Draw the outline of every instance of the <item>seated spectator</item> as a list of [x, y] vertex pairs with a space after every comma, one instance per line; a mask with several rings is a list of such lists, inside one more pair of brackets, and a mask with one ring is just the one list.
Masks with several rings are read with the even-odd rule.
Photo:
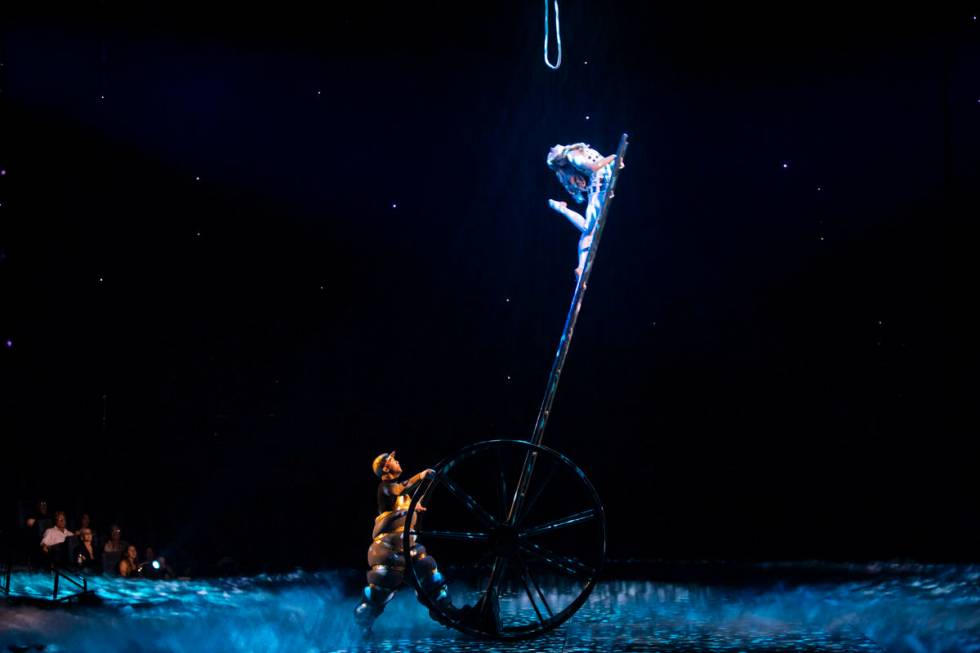
[[90, 528], [85, 527], [80, 530], [79, 537], [80, 541], [72, 560], [73, 566], [78, 570], [87, 574], [97, 574], [102, 572], [102, 563], [101, 556], [99, 551], [93, 542], [93, 533]]
[[107, 574], [114, 574], [118, 573], [118, 565], [127, 547], [127, 543], [121, 540], [121, 529], [115, 525], [110, 526], [110, 535], [102, 550], [103, 572]]
[[30, 512], [25, 520], [25, 526], [29, 528], [33, 528], [37, 527], [40, 520], [49, 519], [47, 502], [43, 499], [38, 499], [34, 509]]
[[164, 556], [160, 556], [158, 560], [159, 564], [159, 568], [157, 572], [157, 578], [172, 579], [176, 576], [173, 568]]
[[77, 528], [75, 529], [76, 533], [80, 533], [84, 529], [91, 528], [91, 524], [90, 515], [87, 513], [82, 513], [80, 516]]
[[66, 519], [64, 511], [59, 511], [55, 513], [55, 524], [53, 527], [46, 529], [40, 543], [41, 549], [47, 558], [47, 565], [49, 566], [62, 562], [66, 559], [66, 549], [65, 540], [74, 534], [66, 528]]
[[167, 565], [166, 558], [162, 556], [156, 557], [153, 547], [146, 547], [143, 560], [140, 564], [139, 572], [142, 577], [151, 579], [172, 578], [174, 577], [173, 569]]
[[86, 529], [90, 530], [92, 534], [91, 544], [96, 550], [96, 557], [101, 561], [102, 542], [100, 537], [97, 537], [95, 533], [91, 528], [91, 521], [88, 513], [82, 513], [79, 520], [78, 527], [74, 529], [75, 535], [66, 539], [68, 559], [74, 566], [77, 555], [77, 549], [81, 544], [81, 532]]
[[121, 577], [137, 577], [139, 567], [138, 563], [136, 546], [130, 544], [126, 550], [125, 556], [118, 562], [118, 572]]
[[38, 546], [38, 539], [43, 536], [43, 531], [53, 523], [48, 512], [47, 502], [41, 498], [27, 507], [23, 504], [20, 505], [19, 526], [17, 537], [17, 551], [16, 556], [18, 563], [25, 564], [30, 568], [34, 568], [40, 565], [43, 553]]

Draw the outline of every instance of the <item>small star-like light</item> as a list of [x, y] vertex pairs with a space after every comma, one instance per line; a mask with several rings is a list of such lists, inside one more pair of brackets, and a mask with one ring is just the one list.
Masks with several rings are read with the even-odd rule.
[[8, 339], [5, 342], [5, 344], [8, 349], [12, 348], [13, 344], [12, 340]]
[[586, 115], [585, 118], [586, 120], [590, 120], [590, 116], [588, 115]]
[[98, 283], [103, 283], [104, 280], [103, 277], [100, 276], [98, 280], [100, 282]]
[[878, 320], [877, 323], [879, 326], [883, 324], [882, 320]]
[[392, 203], [391, 207], [392, 209], [396, 209], [397, 207], [397, 203]]
[[105, 98], [105, 96], [104, 95], [100, 95], [100, 100], [104, 100]]
[[196, 237], [200, 237], [201, 236], [201, 232], [199, 231], [197, 232], [196, 233]]
[[824, 241], [825, 240], [823, 236], [820, 236], [819, 239], [820, 241]]
[[195, 176], [195, 181], [200, 181], [200, 176]]
[[818, 186], [817, 189], [818, 192], [822, 191], [822, 187], [820, 186]]
[[322, 91], [318, 90], [317, 89], [317, 94], [318, 96], [322, 94]]
[[511, 375], [510, 377], [509, 374], [506, 378], [509, 382], [511, 379]]
[[6, 174], [6, 170], [4, 169], [0, 169], [0, 176], [5, 176]]
[[588, 63], [588, 60], [586, 60], [582, 63], [585, 65], [588, 65], [589, 61]]
[[784, 169], [788, 169], [789, 165], [789, 163], [787, 162], [783, 162], [780, 166]]
[[506, 299], [505, 297], [505, 302], [507, 303], [511, 303], [509, 302], [511, 301], [509, 297], [507, 297]]

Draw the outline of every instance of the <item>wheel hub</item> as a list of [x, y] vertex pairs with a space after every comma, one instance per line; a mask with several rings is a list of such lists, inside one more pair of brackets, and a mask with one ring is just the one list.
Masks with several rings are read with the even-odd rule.
[[496, 557], [513, 557], [518, 552], [519, 538], [518, 530], [512, 526], [506, 525], [500, 525], [491, 531], [489, 535], [489, 541], [491, 549]]

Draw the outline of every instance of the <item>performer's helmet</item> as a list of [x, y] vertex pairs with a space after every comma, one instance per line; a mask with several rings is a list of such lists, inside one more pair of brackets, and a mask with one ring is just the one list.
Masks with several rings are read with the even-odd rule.
[[384, 453], [377, 456], [372, 463], [372, 468], [375, 475], [379, 477], [383, 476], [385, 465], [390, 457], [394, 456], [396, 450], [394, 450], [389, 453]]
[[554, 170], [569, 164], [567, 158], [569, 151], [580, 149], [586, 149], [590, 147], [587, 143], [581, 142], [568, 145], [564, 145], [558, 144], [551, 148], [546, 160], [548, 167]]
[[547, 159], [547, 165], [552, 168], [554, 168], [563, 163], [566, 147], [560, 144], [559, 144], [550, 149]]

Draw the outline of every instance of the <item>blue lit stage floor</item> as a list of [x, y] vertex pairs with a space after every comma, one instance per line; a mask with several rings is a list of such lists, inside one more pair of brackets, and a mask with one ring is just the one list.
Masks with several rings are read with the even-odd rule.
[[[186, 581], [131, 581], [95, 579], [92, 586], [106, 603], [100, 607], [43, 608], [9, 603], [0, 608], [0, 650], [91, 651], [302, 651], [408, 651], [537, 651], [572, 652], [715, 651], [980, 651], [980, 567], [876, 565], [845, 566], [812, 563], [808, 565], [740, 567], [737, 574], [724, 574], [721, 567], [660, 565], [633, 569], [667, 581], [611, 579], [600, 584], [588, 602], [563, 629], [529, 642], [502, 644], [474, 641], [431, 622], [410, 591], [399, 594], [376, 625], [373, 637], [363, 640], [350, 621], [360, 574], [329, 572]], [[19, 593], [48, 594], [52, 585], [49, 576], [15, 574], [11, 585]]]

